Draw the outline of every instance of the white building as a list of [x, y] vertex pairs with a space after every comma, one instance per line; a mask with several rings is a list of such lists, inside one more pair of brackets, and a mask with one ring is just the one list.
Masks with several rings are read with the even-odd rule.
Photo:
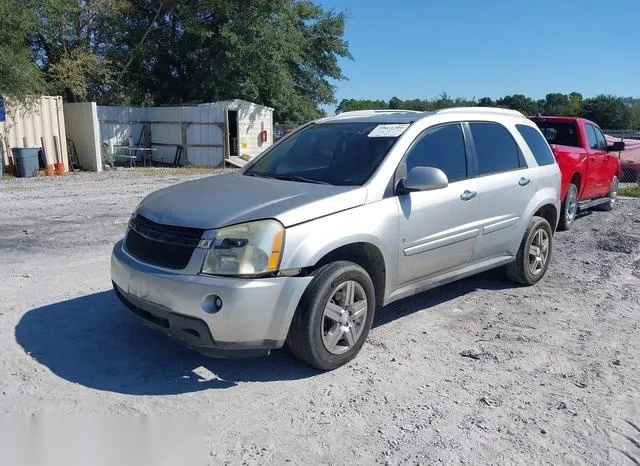
[[[65, 118], [67, 122], [67, 137], [73, 140], [83, 141], [89, 135], [95, 135], [88, 144], [75, 144], [84, 148], [82, 152], [78, 147], [79, 159], [93, 159], [96, 163], [87, 165], [101, 165], [101, 155], [111, 150], [120, 155], [135, 154], [140, 165], [144, 154], [151, 154], [152, 161], [171, 165], [179, 159], [179, 164], [203, 167], [220, 167], [227, 161], [238, 161], [238, 156], [247, 159], [253, 158], [273, 143], [273, 109], [243, 100], [235, 100], [174, 107], [122, 107], [98, 106], [94, 103], [65, 104]], [[152, 148], [152, 151], [135, 151], [136, 147]]]

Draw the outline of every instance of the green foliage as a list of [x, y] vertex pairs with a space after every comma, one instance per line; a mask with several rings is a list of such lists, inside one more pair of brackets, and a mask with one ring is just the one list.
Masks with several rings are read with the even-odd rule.
[[594, 121], [606, 129], [627, 129], [640, 130], [640, 99], [624, 98], [603, 95], [583, 100], [581, 93], [573, 92], [569, 94], [550, 93], [543, 99], [536, 101], [522, 94], [508, 95], [494, 101], [489, 97], [482, 97], [477, 101], [459, 98], [453, 99], [444, 92], [438, 98], [422, 100], [420, 99], [404, 100], [394, 97], [386, 103], [382, 100], [368, 100], [346, 99], [342, 100], [336, 109], [336, 113], [353, 110], [374, 109], [401, 109], [423, 111], [430, 111], [448, 107], [469, 106], [499, 107], [517, 110], [528, 116], [532, 116], [538, 114], [568, 116], [580, 116]]
[[28, 46], [28, 39], [36, 27], [36, 18], [33, 12], [31, 2], [27, 0], [0, 0], [0, 95], [12, 97], [20, 101], [33, 94], [40, 94], [44, 86], [42, 72], [36, 64]]
[[619, 190], [619, 195], [622, 196], [632, 197], [636, 198], [640, 198], [640, 186], [629, 186], [627, 187], [620, 187]]
[[119, 82], [122, 92], [135, 104], [158, 103], [164, 104], [194, 101], [210, 101], [239, 98], [264, 104], [275, 108], [275, 119], [283, 123], [304, 121], [321, 116], [320, 106], [335, 102], [332, 81], [344, 79], [337, 61], [339, 57], [351, 57], [343, 37], [345, 14], [326, 11], [311, 1], [272, 0], [203, 0], [166, 2], [138, 1], [127, 15], [127, 26], [122, 45], [111, 49], [109, 56], [114, 63], [129, 63]]
[[323, 116], [322, 106], [335, 102], [334, 82], [345, 79], [338, 64], [338, 58], [351, 58], [344, 35], [345, 14], [324, 9], [312, 0], [186, 0], [0, 0], [0, 94], [21, 96], [45, 92], [62, 95], [65, 101], [93, 100], [100, 104], [160, 105], [241, 98], [274, 107], [276, 121], [296, 123]]
[[349, 99], [345, 99], [341, 101], [336, 109], [336, 113], [340, 113], [350, 111], [364, 110], [377, 109], [389, 109], [391, 105], [382, 100], [363, 100]]
[[628, 128], [631, 121], [631, 115], [629, 107], [622, 98], [608, 95], [601, 95], [594, 98], [584, 100], [582, 107], [582, 116], [598, 123], [602, 128], [609, 129], [624, 129]]
[[539, 111], [539, 105], [532, 99], [521, 94], [516, 94], [514, 95], [508, 95], [496, 101], [496, 106], [516, 110], [526, 115], [536, 115]]

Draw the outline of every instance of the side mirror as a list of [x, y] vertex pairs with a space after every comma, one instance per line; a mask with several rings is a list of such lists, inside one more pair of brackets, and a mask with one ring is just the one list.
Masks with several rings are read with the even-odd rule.
[[625, 148], [625, 143], [622, 141], [616, 141], [611, 145], [607, 147], [607, 151], [610, 152], [619, 152], [624, 150]]
[[398, 194], [406, 194], [410, 192], [421, 191], [430, 191], [444, 188], [448, 186], [448, 179], [445, 173], [440, 169], [432, 167], [415, 167], [410, 170], [407, 176], [398, 182], [397, 190]]

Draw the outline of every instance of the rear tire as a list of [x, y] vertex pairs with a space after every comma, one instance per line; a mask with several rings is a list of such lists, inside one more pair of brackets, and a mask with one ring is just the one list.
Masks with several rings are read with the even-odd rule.
[[597, 206], [598, 209], [604, 211], [612, 211], [617, 203], [618, 191], [618, 184], [619, 186], [618, 177], [614, 176], [611, 183], [609, 192], [608, 196], [609, 202]]
[[506, 273], [509, 279], [515, 282], [526, 285], [533, 285], [542, 279], [546, 273], [551, 257], [553, 236], [551, 227], [547, 220], [541, 217], [534, 216], [531, 221], [529, 226], [526, 231], [517, 254], [516, 260], [506, 266]]
[[574, 221], [578, 211], [578, 189], [575, 184], [571, 183], [568, 188], [567, 193], [561, 207], [560, 217], [557, 229], [559, 231], [565, 231], [570, 229]]
[[344, 261], [339, 261], [324, 266], [317, 270], [313, 279], [300, 301], [289, 330], [287, 342], [294, 355], [305, 362], [321, 370], [333, 370], [347, 363], [357, 355], [366, 340], [372, 324], [376, 303], [374, 286], [370, 277], [364, 269], [355, 263]]

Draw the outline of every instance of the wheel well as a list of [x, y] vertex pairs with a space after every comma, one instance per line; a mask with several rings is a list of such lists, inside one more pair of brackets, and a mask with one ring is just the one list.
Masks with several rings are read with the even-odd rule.
[[552, 229], [555, 233], [555, 231], [557, 224], [558, 214], [554, 205], [548, 204], [541, 207], [535, 212], [534, 216], [536, 216], [544, 218], [548, 221]]
[[571, 179], [571, 183], [575, 185], [577, 185], [576, 186], [578, 190], [578, 194], [580, 193], [581, 187], [581, 176], [579, 173], [575, 173], [572, 177]]
[[351, 261], [361, 266], [368, 273], [372, 280], [376, 295], [376, 304], [379, 306], [383, 305], [386, 282], [386, 272], [384, 258], [382, 254], [378, 248], [372, 244], [363, 242], [349, 244], [338, 248], [325, 255], [318, 261], [314, 267], [316, 269], [331, 262], [342, 261]]

